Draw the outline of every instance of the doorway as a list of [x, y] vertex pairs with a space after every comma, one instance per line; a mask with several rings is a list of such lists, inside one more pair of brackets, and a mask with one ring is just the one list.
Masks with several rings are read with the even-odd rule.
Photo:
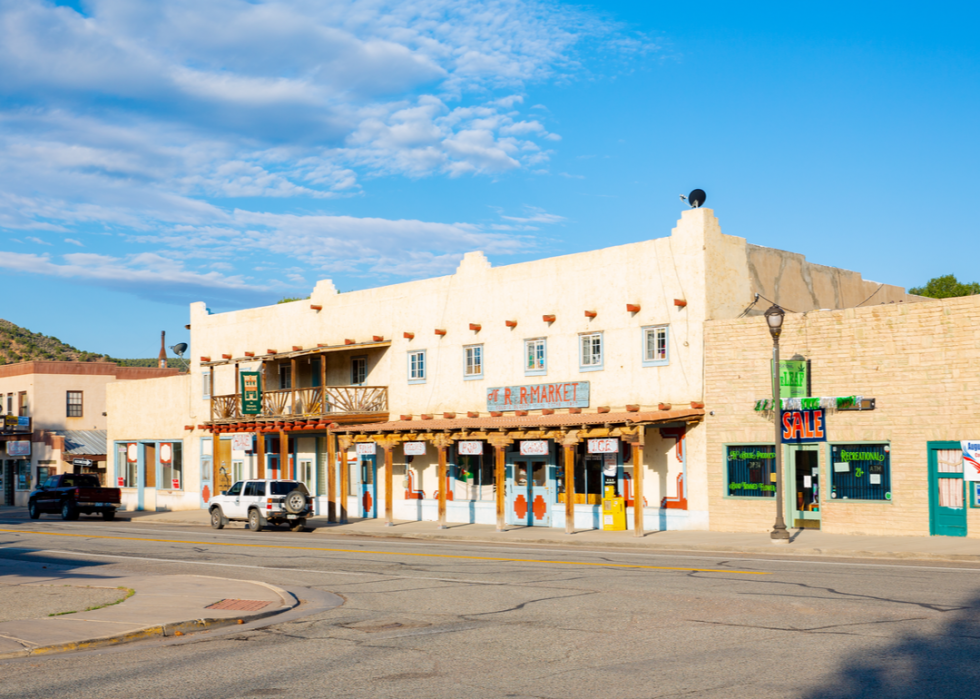
[[820, 506], [819, 445], [808, 445], [790, 446], [790, 452], [788, 482], [793, 485], [789, 493], [791, 503], [787, 509], [793, 513], [792, 527], [819, 529], [821, 520]]
[[377, 518], [376, 455], [360, 455], [357, 469], [351, 469], [353, 477], [351, 487], [357, 498], [357, 516], [365, 518]]
[[507, 468], [507, 523], [528, 526], [551, 526], [551, 514], [554, 489], [554, 467], [548, 463], [548, 458], [543, 456], [521, 456], [516, 454], [511, 456]]
[[963, 476], [963, 454], [960, 442], [928, 442], [929, 495], [930, 505], [930, 535], [966, 537], [967, 533], [967, 520], [965, 490], [965, 484]]

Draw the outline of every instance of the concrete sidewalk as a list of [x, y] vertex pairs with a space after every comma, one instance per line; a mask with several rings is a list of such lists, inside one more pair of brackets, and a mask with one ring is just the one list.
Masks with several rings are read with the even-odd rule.
[[[45, 564], [0, 558], [0, 594], [15, 587], [22, 613], [5, 609], [7, 619], [14, 615], [22, 617], [0, 623], [0, 659], [103, 647], [155, 636], [172, 636], [225, 625], [251, 621], [293, 608], [299, 603], [291, 594], [268, 584], [191, 575], [147, 576], [119, 576], [87, 574], [80, 565], [65, 565], [53, 558]], [[123, 593], [110, 595], [114, 600], [124, 596], [123, 602], [84, 612], [86, 601], [96, 596], [107, 597], [107, 589], [125, 588]], [[52, 593], [64, 596], [59, 608], [79, 606], [74, 612], [48, 616], [47, 610], [53, 608]]]
[[[816, 530], [794, 530], [792, 543], [781, 546], [772, 545], [768, 533], [741, 533], [698, 531], [674, 531], [650, 532], [640, 539], [631, 532], [611, 532], [595, 530], [580, 530], [570, 536], [562, 530], [546, 527], [523, 527], [510, 525], [504, 533], [489, 525], [449, 523], [446, 530], [438, 530], [436, 522], [400, 521], [387, 528], [381, 519], [353, 520], [346, 524], [331, 524], [323, 517], [308, 520], [308, 526], [316, 528], [314, 533], [364, 537], [543, 545], [577, 547], [603, 547], [639, 550], [694, 551], [840, 557], [938, 560], [980, 563], [980, 539], [953, 537], [917, 537], [832, 534]], [[120, 517], [129, 517], [133, 523], [209, 526], [209, 515], [203, 510], [170, 512], [123, 512]], [[240, 523], [231, 523], [231, 527], [245, 527]]]

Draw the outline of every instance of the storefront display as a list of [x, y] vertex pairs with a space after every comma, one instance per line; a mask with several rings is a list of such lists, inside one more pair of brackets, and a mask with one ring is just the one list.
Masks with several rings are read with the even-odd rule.
[[831, 499], [877, 500], [890, 501], [892, 497], [890, 478], [890, 444], [859, 444], [853, 445], [833, 444], [830, 451]]
[[776, 488], [775, 457], [775, 448], [771, 445], [730, 445], [726, 447], [728, 495], [742, 497], [774, 497]]

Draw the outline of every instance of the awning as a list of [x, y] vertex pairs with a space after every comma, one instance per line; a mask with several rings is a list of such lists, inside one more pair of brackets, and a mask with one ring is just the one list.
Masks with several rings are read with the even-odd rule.
[[283, 352], [278, 352], [274, 354], [266, 354], [205, 362], [201, 362], [201, 367], [207, 367], [240, 363], [250, 363], [266, 361], [288, 359], [334, 352], [357, 350], [365, 350], [389, 347], [393, 343], [389, 340], [378, 342], [370, 342], [336, 345], [319, 345], [313, 348]]
[[64, 438], [64, 446], [62, 452], [62, 458], [66, 460], [70, 457], [103, 456], [107, 455], [107, 432], [103, 430], [80, 430], [78, 431], [55, 431], [54, 434]]

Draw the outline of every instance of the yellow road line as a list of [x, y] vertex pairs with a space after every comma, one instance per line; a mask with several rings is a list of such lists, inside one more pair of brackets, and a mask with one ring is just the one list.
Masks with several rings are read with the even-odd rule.
[[475, 556], [408, 552], [372, 551], [330, 548], [324, 548], [224, 542], [186, 541], [179, 540], [63, 533], [51, 532], [41, 532], [30, 530], [0, 529], [0, 532], [95, 539], [122, 540], [193, 545], [280, 549], [308, 551], [350, 553], [354, 554], [371, 555], [410, 556], [502, 562], [513, 562], [566, 565], [680, 571], [689, 572], [731, 573], [745, 575], [769, 575], [769, 572], [700, 568], [657, 566], [634, 564], [528, 559], [504, 557]]

